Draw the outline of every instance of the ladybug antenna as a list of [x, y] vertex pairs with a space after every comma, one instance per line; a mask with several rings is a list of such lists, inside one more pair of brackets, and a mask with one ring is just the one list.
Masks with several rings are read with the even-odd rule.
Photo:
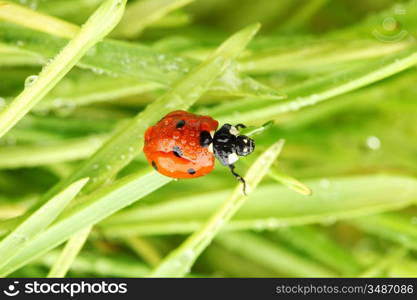
[[242, 183], [243, 185], [243, 191], [244, 195], [248, 195], [246, 193], [246, 183], [245, 179], [234, 171], [235, 167], [234, 164], [229, 164], [231, 165], [228, 165], [230, 169], [232, 174], [236, 177], [236, 179]]

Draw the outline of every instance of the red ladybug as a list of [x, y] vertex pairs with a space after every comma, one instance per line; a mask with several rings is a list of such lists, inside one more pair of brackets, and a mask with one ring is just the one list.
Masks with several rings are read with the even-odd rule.
[[233, 175], [245, 185], [244, 179], [234, 171], [234, 163], [238, 160], [239, 156], [245, 156], [253, 152], [255, 147], [254, 141], [248, 137], [243, 135], [239, 135], [239, 128], [244, 128], [245, 126], [241, 124], [234, 126], [225, 123], [218, 131], [218, 122], [210, 117], [193, 114], [182, 110], [169, 113], [156, 124], [148, 129], [145, 134], [144, 152], [149, 163], [160, 173], [166, 176], [174, 178], [194, 178], [206, 175], [213, 170], [215, 157], [219, 160], [221, 164], [229, 167]]

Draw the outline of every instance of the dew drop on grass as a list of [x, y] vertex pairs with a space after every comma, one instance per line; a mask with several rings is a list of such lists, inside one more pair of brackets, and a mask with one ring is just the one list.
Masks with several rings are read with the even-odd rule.
[[16, 243], [23, 243], [27, 241], [28, 241], [29, 238], [27, 236], [20, 234], [13, 233], [11, 236], [12, 239], [16, 241]]
[[123, 160], [127, 159], [126, 158], [126, 155], [122, 154], [121, 156], [120, 154], [120, 159]]
[[379, 138], [375, 136], [369, 136], [366, 140], [366, 146], [371, 150], [376, 150], [380, 149], [381, 145], [381, 142]]
[[320, 180], [319, 184], [321, 188], [326, 189], [330, 188], [331, 184], [329, 180], [327, 179], [323, 179], [321, 180]]
[[30, 76], [29, 76], [26, 78], [24, 83], [25, 87], [29, 87], [33, 85], [36, 81], [38, 78], [38, 76], [36, 75], [32, 75]]
[[129, 152], [134, 152], [134, 148], [131, 146], [129, 146], [128, 149]]
[[96, 170], [99, 168], [99, 165], [97, 164], [95, 164], [91, 167]]

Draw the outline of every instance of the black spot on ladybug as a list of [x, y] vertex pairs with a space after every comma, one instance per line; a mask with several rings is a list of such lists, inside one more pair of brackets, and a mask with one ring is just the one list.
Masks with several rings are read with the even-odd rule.
[[177, 146], [174, 146], [173, 148], [173, 152], [175, 156], [180, 157], [182, 157], [182, 153], [183, 155], [181, 148]]
[[152, 166], [157, 172], [158, 170], [158, 168], [155, 162], [153, 160], [152, 162]]
[[188, 169], [187, 172], [191, 175], [193, 175], [197, 172], [192, 168]]
[[181, 128], [185, 125], [185, 121], [183, 120], [181, 120], [177, 122], [176, 127], [177, 129]]
[[207, 131], [202, 131], [200, 134], [200, 145], [205, 148], [209, 146], [212, 142], [212, 138], [209, 132]]

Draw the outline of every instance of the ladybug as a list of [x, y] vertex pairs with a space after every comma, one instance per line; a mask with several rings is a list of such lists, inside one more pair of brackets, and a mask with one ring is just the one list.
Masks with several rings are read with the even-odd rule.
[[145, 141], [143, 150], [148, 161], [158, 172], [166, 176], [174, 178], [196, 178], [210, 173], [214, 169], [215, 157], [219, 160], [221, 164], [230, 168], [231, 172], [239, 181], [243, 183], [244, 193], [246, 186], [244, 178], [235, 172], [235, 167], [234, 163], [238, 160], [240, 156], [245, 156], [253, 152], [255, 148], [255, 142], [247, 136], [239, 134], [239, 129], [247, 127], [241, 123], [235, 126], [228, 124], [224, 124], [218, 131], [219, 122], [208, 116], [197, 115], [181, 110], [169, 113], [156, 124], [148, 128], [145, 133]]

